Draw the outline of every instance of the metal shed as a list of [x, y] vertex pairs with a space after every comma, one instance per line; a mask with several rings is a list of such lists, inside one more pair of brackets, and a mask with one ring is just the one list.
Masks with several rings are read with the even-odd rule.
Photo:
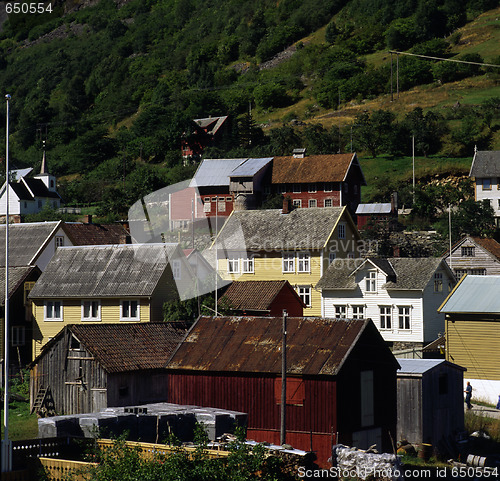
[[398, 409], [397, 434], [399, 440], [405, 439], [413, 444], [427, 443], [432, 445], [436, 451], [443, 451], [442, 444], [451, 436], [464, 429], [463, 373], [466, 369], [450, 362], [440, 359], [397, 359], [401, 367], [397, 373], [397, 387]]

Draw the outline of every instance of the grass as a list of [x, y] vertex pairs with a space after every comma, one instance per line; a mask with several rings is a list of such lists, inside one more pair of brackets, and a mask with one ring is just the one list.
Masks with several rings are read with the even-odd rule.
[[[29, 413], [29, 402], [15, 401], [9, 404], [9, 439], [14, 440], [20, 440], [38, 438], [38, 428], [37, 415]], [[2, 437], [3, 435], [3, 422], [2, 424]]]

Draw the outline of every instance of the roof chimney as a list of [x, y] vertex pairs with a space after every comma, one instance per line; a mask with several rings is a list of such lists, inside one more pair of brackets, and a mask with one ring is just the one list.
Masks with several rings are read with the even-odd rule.
[[398, 194], [397, 192], [393, 192], [391, 195], [391, 213], [393, 214], [397, 214], [398, 212]]
[[291, 201], [290, 197], [286, 196], [286, 198], [284, 195], [283, 200], [283, 205], [282, 214], [286, 214], [290, 213], [291, 209]]
[[296, 148], [298, 149], [293, 149], [293, 157], [296, 158], [304, 158], [305, 156], [306, 149], [304, 148]]

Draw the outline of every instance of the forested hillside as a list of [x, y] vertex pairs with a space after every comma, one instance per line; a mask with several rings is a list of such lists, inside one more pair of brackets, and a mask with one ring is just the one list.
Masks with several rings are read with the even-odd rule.
[[[325, 127], [315, 120], [316, 116], [372, 100], [390, 91], [391, 66], [387, 58], [388, 49], [446, 58], [500, 64], [500, 49], [455, 55], [462, 39], [458, 30], [484, 12], [498, 7], [498, 0], [259, 0], [255, 1], [233, 0], [145, 0], [85, 2], [56, 0], [49, 14], [10, 14], [0, 35], [0, 91], [11, 94], [11, 160], [17, 167], [40, 165], [42, 140], [46, 140], [51, 172], [65, 177], [61, 190], [68, 203], [101, 203], [101, 212], [119, 215], [140, 196], [191, 175], [194, 166], [182, 166], [180, 139], [189, 129], [190, 119], [230, 114], [233, 136], [222, 146], [209, 152], [212, 156], [247, 156], [283, 154], [298, 146], [306, 146], [310, 153], [346, 151], [352, 147], [352, 126], [356, 133], [353, 147], [370, 155], [408, 153], [408, 142], [398, 141], [404, 136], [415, 135], [420, 155], [442, 153], [456, 156], [470, 155], [473, 144], [486, 149], [492, 144], [500, 116], [499, 69], [403, 56], [399, 60], [399, 88], [403, 92], [422, 85], [442, 85], [474, 78], [486, 80], [489, 93], [468, 109], [439, 111], [426, 108], [398, 114], [381, 109], [361, 109], [352, 120]], [[289, 46], [293, 46], [285, 60], [268, 62]], [[492, 30], [498, 29], [498, 19], [492, 21]], [[385, 61], [377, 57], [377, 52], [385, 52]], [[303, 120], [289, 123], [298, 116]]]

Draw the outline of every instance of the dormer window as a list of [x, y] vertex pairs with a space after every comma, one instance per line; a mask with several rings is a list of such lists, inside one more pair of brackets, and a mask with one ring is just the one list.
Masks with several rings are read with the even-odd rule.
[[365, 281], [366, 285], [366, 291], [369, 292], [376, 292], [376, 271], [369, 271], [367, 274]]

